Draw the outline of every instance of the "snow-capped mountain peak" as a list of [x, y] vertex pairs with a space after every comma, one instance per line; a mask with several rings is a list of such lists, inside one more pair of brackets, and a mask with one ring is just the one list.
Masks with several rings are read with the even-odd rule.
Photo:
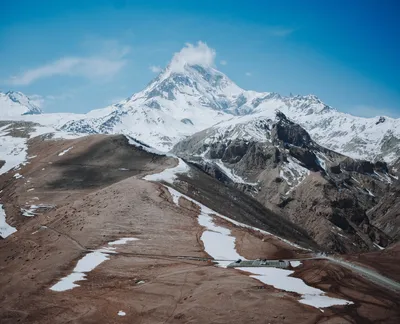
[[4, 118], [10, 117], [14, 117], [23, 115], [42, 114], [42, 110], [36, 105], [32, 99], [20, 92], [14, 91], [9, 91], [5, 93], [0, 92], [0, 116]]
[[178, 68], [175, 67], [176, 63], [171, 62], [144, 90], [132, 96], [128, 101], [134, 101], [139, 99], [143, 99], [148, 102], [150, 107], [158, 107], [158, 105], [154, 104], [154, 100], [161, 99], [180, 102], [185, 101], [190, 105], [196, 102], [201, 106], [216, 110], [225, 111], [234, 106], [239, 97], [244, 91], [228, 78], [226, 75], [212, 67], [208, 67], [197, 64], [193, 65], [185, 64]]
[[[274, 118], [276, 109], [303, 127], [318, 144], [355, 158], [374, 160], [382, 159], [390, 163], [397, 159], [400, 153], [400, 120], [386, 117], [362, 118], [340, 112], [326, 104], [315, 95], [297, 95], [283, 96], [274, 92], [259, 92], [243, 89], [237, 85], [223, 73], [217, 70], [214, 63], [216, 53], [201, 41], [196, 46], [188, 45], [175, 55], [165, 69], [141, 91], [122, 101], [102, 109], [93, 110], [84, 115], [69, 115], [56, 116], [52, 125], [63, 130], [79, 133], [121, 133], [139, 140], [162, 151], [168, 151], [179, 141], [195, 133], [209, 128], [214, 125], [218, 127], [240, 124], [235, 135], [242, 136], [247, 129], [249, 121], [257, 126], [259, 120]], [[21, 118], [23, 114], [40, 112], [32, 106], [23, 106], [27, 99], [17, 93], [16, 95], [1, 94], [0, 99], [8, 103], [5, 109], [0, 110], [13, 113], [18, 112], [15, 117]], [[34, 121], [54, 120], [43, 115], [42, 119]], [[10, 108], [10, 104], [18, 106], [21, 110]], [[32, 120], [35, 116], [23, 116]], [[251, 132], [255, 136], [261, 132]]]

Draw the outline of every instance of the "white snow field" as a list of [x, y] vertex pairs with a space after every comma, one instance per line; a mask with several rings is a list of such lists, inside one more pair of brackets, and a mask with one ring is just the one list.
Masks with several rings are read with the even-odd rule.
[[2, 204], [0, 204], [0, 236], [4, 239], [6, 238], [17, 231], [17, 229], [9, 225], [6, 221], [6, 216], [5, 211]]
[[49, 289], [58, 292], [69, 290], [79, 286], [79, 284], [76, 284], [77, 281], [86, 280], [86, 274], [94, 269], [104, 261], [109, 260], [111, 254], [117, 253], [116, 250], [115, 245], [121, 245], [125, 244], [129, 242], [139, 240], [136, 238], [121, 238], [121, 239], [107, 243], [111, 247], [106, 247], [100, 248], [94, 251], [87, 254], [79, 260], [72, 273], [62, 279]]

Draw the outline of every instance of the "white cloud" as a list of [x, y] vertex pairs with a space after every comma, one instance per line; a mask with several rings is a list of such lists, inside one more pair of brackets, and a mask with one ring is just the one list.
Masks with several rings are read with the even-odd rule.
[[159, 66], [155, 66], [153, 65], [148, 68], [152, 71], [150, 72], [156, 73], [160, 73], [162, 70], [163, 69]]
[[220, 63], [222, 65], [227, 65], [227, 61], [225, 60], [221, 60]]
[[199, 42], [195, 45], [188, 43], [182, 48], [180, 52], [175, 53], [172, 60], [170, 65], [170, 69], [176, 72], [181, 72], [186, 64], [191, 65], [200, 65], [204, 67], [210, 67], [214, 66], [214, 63], [216, 54], [215, 50], [209, 47], [204, 42], [198, 41]]
[[278, 27], [273, 27], [269, 28], [269, 34], [273, 36], [280, 37], [284, 37], [289, 35], [293, 33], [295, 30], [294, 28], [282, 27], [276, 26]]
[[[111, 78], [121, 70], [127, 62], [127, 60], [123, 58], [129, 53], [130, 48], [126, 46], [108, 49], [108, 53], [103, 53], [100, 55], [84, 57], [72, 56], [60, 58], [51, 62], [35, 68], [29, 69], [18, 75], [11, 77], [8, 81], [9, 84], [16, 85], [28, 85], [40, 79], [56, 76], [66, 76], [81, 77], [89, 79], [95, 79], [102, 78], [107, 80]], [[118, 43], [109, 43], [113, 45]]]
[[249, 77], [253, 75], [252, 74], [251, 72], [246, 72], [245, 75]]
[[66, 94], [54, 95], [48, 95], [44, 96], [36, 94], [29, 95], [27, 96], [32, 103], [40, 108], [43, 108], [47, 106], [47, 105], [59, 100], [71, 99], [73, 96], [70, 94], [64, 93]]

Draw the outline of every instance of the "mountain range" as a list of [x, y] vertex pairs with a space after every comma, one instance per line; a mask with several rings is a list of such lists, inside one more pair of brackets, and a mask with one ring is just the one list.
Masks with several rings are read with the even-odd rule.
[[[143, 90], [120, 102], [104, 108], [90, 111], [86, 114], [45, 114], [20, 92], [1, 93], [0, 99], [0, 118], [5, 119], [19, 119], [36, 122], [68, 132], [90, 134], [123, 134], [128, 135], [162, 151], [169, 151], [175, 144], [193, 134], [211, 127], [215, 128], [241, 124], [244, 130], [261, 118], [273, 118], [277, 109], [290, 119], [302, 126], [318, 144], [353, 158], [375, 161], [382, 160], [389, 163], [395, 163], [400, 155], [400, 120], [384, 116], [369, 118], [358, 117], [341, 112], [327, 105], [314, 95], [300, 96], [284, 96], [271, 92], [257, 92], [242, 89], [224, 74], [212, 67], [183, 64], [173, 61]], [[260, 134], [248, 134], [259, 138]], [[32, 114], [41, 114], [40, 118]]]
[[212, 67], [185, 64], [175, 59], [143, 90], [116, 104], [84, 114], [60, 113], [44, 114], [35, 100], [19, 92], [0, 93], [0, 255], [2, 274], [0, 278], [0, 317], [7, 323], [64, 323], [70, 321], [90, 323], [115, 322], [115, 316], [125, 315], [128, 321], [156, 322], [285, 323], [398, 323], [400, 318], [398, 295], [400, 288], [400, 197], [399, 120], [387, 117], [361, 118], [342, 113], [324, 103], [315, 96], [283, 96], [276, 93], [248, 91], [240, 88], [225, 75]]

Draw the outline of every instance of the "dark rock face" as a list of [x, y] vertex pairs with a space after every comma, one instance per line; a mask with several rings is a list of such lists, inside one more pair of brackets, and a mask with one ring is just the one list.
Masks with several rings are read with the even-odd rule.
[[376, 171], [388, 173], [389, 171], [388, 167], [386, 163], [381, 161], [377, 161], [374, 165], [374, 168]]
[[194, 125], [191, 119], [185, 118], [180, 120], [182, 121], [181, 122], [188, 125]]
[[160, 104], [157, 101], [153, 100], [152, 100], [148, 102], [147, 101], [146, 106], [148, 106], [150, 108], [156, 109], [160, 110], [161, 108]]
[[209, 157], [212, 159], [220, 159], [222, 158], [227, 146], [223, 143], [213, 143], [210, 147]]
[[223, 162], [232, 163], [236, 163], [240, 161], [246, 153], [248, 149], [249, 145], [249, 143], [244, 141], [234, 141], [226, 148], [223, 154], [222, 159]]
[[272, 142], [277, 144], [280, 142], [293, 145], [300, 147], [303, 147], [311, 144], [312, 142], [310, 135], [300, 126], [288, 120], [284, 114], [278, 111], [277, 116], [279, 119], [278, 123], [274, 124], [271, 133]]
[[306, 148], [292, 146], [288, 149], [291, 156], [292, 156], [301, 162], [302, 162], [305, 167], [310, 170], [314, 171], [318, 171], [322, 170], [320, 166], [317, 162], [317, 158], [315, 154], [313, 152]]
[[[394, 178], [388, 174], [388, 166], [382, 162], [372, 162], [352, 159], [325, 148], [315, 143], [304, 129], [286, 118], [284, 114], [278, 112], [276, 121], [259, 121], [256, 128], [265, 134], [265, 141], [234, 139], [219, 135], [218, 140], [204, 141], [211, 135], [215, 137], [215, 133], [206, 131], [201, 132], [175, 146], [174, 152], [189, 159], [192, 154], [198, 155], [204, 153], [207, 160], [206, 164], [199, 156], [196, 162], [200, 169], [226, 185], [235, 187], [249, 195], [284, 218], [300, 226], [319, 244], [327, 250], [343, 253], [376, 250], [378, 244], [384, 248], [395, 239], [399, 224], [391, 220], [400, 218], [395, 211], [400, 210], [393, 192], [392, 203], [396, 209], [384, 204], [389, 184], [384, 179]], [[248, 182], [238, 182], [217, 165], [221, 162], [235, 174]], [[373, 211], [374, 206], [378, 203], [382, 205], [379, 210]], [[375, 216], [371, 216], [371, 212], [375, 212]]]
[[343, 170], [348, 171], [352, 171], [365, 174], [368, 173], [368, 174], [372, 174], [374, 170], [374, 166], [371, 162], [362, 160], [355, 160], [350, 158], [346, 158], [345, 160], [340, 163], [340, 166]]
[[341, 172], [340, 165], [334, 165], [336, 166], [331, 166], [330, 168], [330, 172], [334, 174], [340, 174]]
[[377, 125], [381, 123], [384, 123], [386, 121], [385, 117], [380, 117], [379, 119], [375, 124]]
[[397, 180], [384, 196], [382, 196], [376, 206], [375, 206], [367, 212], [367, 214], [371, 220], [371, 223], [378, 227], [383, 231], [393, 238], [394, 241], [400, 241], [400, 181]]

